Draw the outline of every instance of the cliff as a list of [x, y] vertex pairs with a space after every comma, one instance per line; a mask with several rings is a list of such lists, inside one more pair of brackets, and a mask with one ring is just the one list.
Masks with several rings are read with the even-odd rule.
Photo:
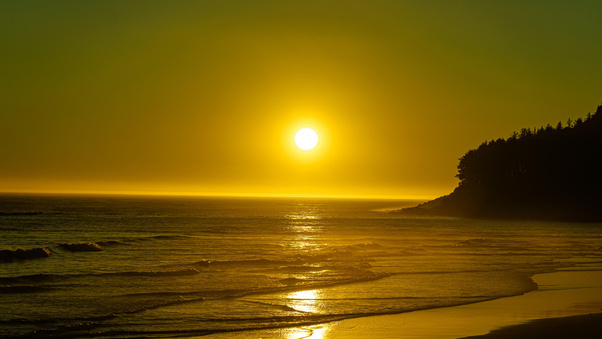
[[501, 138], [482, 143], [478, 148], [469, 150], [459, 161], [457, 176], [460, 180], [458, 187], [450, 194], [418, 206], [401, 210], [405, 214], [431, 215], [488, 218], [594, 221], [602, 221], [602, 105], [599, 105], [594, 115], [588, 113], [586, 119], [568, 120], [566, 124], [558, 123], [555, 127], [525, 128], [506, 139]]

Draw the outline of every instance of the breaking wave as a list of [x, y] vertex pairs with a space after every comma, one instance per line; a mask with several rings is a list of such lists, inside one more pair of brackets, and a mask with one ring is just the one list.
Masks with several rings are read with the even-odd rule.
[[194, 268], [184, 268], [186, 269], [162, 271], [132, 271], [116, 272], [81, 274], [45, 274], [27, 275], [12, 277], [0, 277], [0, 284], [12, 285], [13, 284], [26, 284], [33, 283], [54, 282], [74, 278], [97, 277], [109, 277], [113, 276], [132, 277], [164, 277], [189, 276], [198, 274], [201, 272]]
[[58, 246], [62, 248], [62, 249], [73, 252], [83, 252], [98, 251], [102, 251], [103, 249], [101, 246], [96, 243], [89, 242], [87, 243], [63, 243]]
[[30, 259], [45, 258], [50, 256], [51, 252], [48, 248], [44, 247], [37, 247], [28, 249], [18, 248], [14, 250], [7, 249], [3, 250], [0, 250], [0, 261], [4, 261], [23, 260]]
[[100, 241], [96, 242], [96, 244], [102, 247], [116, 246], [123, 245], [131, 245], [125, 242], [114, 240], [109, 240], [107, 241]]

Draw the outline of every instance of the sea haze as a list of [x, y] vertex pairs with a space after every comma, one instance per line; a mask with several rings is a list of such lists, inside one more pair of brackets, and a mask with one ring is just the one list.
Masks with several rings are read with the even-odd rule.
[[153, 337], [192, 336], [220, 332], [302, 325], [368, 315], [393, 313], [463, 304], [520, 294], [538, 288], [529, 277], [535, 273], [557, 270], [602, 270], [602, 224], [461, 219], [457, 218], [401, 216], [383, 211], [413, 205], [412, 201], [304, 199], [94, 196], [5, 195], [0, 197], [0, 337], [20, 336]]

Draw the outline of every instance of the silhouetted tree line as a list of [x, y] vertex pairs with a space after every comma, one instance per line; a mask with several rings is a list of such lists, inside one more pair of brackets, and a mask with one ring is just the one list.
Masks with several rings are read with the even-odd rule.
[[560, 121], [554, 128], [551, 124], [537, 128], [523, 128], [506, 139], [502, 138], [483, 143], [475, 149], [470, 150], [459, 160], [457, 176], [460, 180], [459, 186], [451, 194], [405, 211], [414, 214], [449, 215], [476, 217], [490, 217], [598, 221], [602, 221], [602, 105], [600, 105], [594, 114], [588, 114], [585, 119], [569, 120], [564, 124]]
[[489, 210], [502, 208], [509, 215], [521, 215], [549, 213], [551, 217], [574, 219], [590, 219], [591, 214], [602, 215], [602, 115], [602, 104], [593, 115], [589, 113], [585, 119], [569, 120], [564, 125], [561, 121], [553, 128], [549, 123], [546, 127], [534, 128], [524, 128], [505, 139], [501, 138], [482, 143], [478, 148], [469, 150], [459, 161], [457, 176], [461, 183], [455, 192], [467, 197], [479, 199], [486, 204], [495, 204], [491, 206], [481, 206], [485, 215]]

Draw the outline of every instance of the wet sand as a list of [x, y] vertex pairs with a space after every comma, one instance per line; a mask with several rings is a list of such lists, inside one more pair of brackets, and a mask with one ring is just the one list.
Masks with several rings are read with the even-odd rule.
[[287, 328], [212, 335], [203, 338], [277, 338], [298, 339], [302, 338], [323, 339], [366, 338], [382, 339], [393, 338], [459, 338], [487, 335], [482, 338], [552, 338], [550, 333], [557, 334], [559, 338], [566, 338], [568, 333], [570, 338], [599, 338], [601, 318], [602, 306], [602, 271], [565, 271], [535, 275], [533, 279], [540, 285], [537, 290], [522, 295], [466, 305], [418, 311], [400, 314], [356, 318], [324, 324]]
[[[490, 301], [453, 307], [420, 311], [405, 314], [381, 316], [344, 321], [332, 325], [327, 338], [459, 338], [486, 334], [496, 329], [523, 324], [533, 320], [564, 317], [582, 314], [599, 313], [602, 308], [602, 272], [558, 272], [546, 274], [540, 274], [533, 277], [540, 287], [536, 290], [519, 296], [498, 299]], [[542, 325], [563, 324], [570, 325], [564, 319], [554, 319], [546, 322], [537, 322], [522, 326], [543, 330]], [[591, 323], [598, 318], [590, 318]], [[512, 334], [511, 338], [521, 338]], [[371, 336], [361, 335], [362, 332]], [[593, 336], [584, 336], [585, 339]], [[529, 339], [534, 335], [528, 335]]]
[[466, 337], [465, 339], [474, 339], [478, 338], [487, 339], [518, 338], [541, 338], [554, 339], [577, 338], [602, 338], [602, 312], [595, 314], [589, 314], [558, 318], [542, 319], [534, 320], [524, 324], [507, 327], [495, 330], [485, 335], [479, 336]]

